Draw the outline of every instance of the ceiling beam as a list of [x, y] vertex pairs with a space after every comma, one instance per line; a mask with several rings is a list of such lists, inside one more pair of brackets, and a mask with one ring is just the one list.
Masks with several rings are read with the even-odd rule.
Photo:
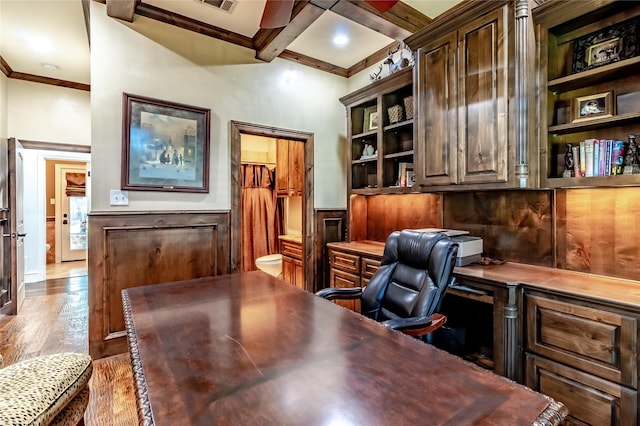
[[284, 59], [319, 70], [343, 77], [348, 77], [348, 70], [339, 66], [322, 61], [293, 51], [285, 50], [277, 57]]
[[108, 16], [114, 18], [124, 20], [128, 22], [133, 22], [133, 20], [138, 0], [106, 0], [106, 11]]
[[0, 54], [0, 70], [5, 76], [10, 77], [13, 71], [9, 65]]
[[254, 43], [252, 39], [243, 35], [225, 30], [218, 27], [195, 20], [191, 18], [167, 11], [145, 3], [140, 3], [136, 8], [136, 13], [139, 15], [191, 31], [207, 36], [232, 43], [244, 47], [254, 49]]
[[314, 4], [308, 1], [296, 1], [293, 8], [291, 20], [288, 25], [282, 28], [274, 29], [260, 29], [256, 34], [253, 39], [256, 52], [256, 58], [269, 62], [280, 55], [292, 42], [325, 12], [325, 9]]
[[362, 0], [341, 0], [329, 9], [339, 15], [398, 41], [403, 39], [411, 35], [431, 22], [433, 20], [403, 2], [397, 2], [388, 12], [381, 13], [371, 6], [366, 2]]

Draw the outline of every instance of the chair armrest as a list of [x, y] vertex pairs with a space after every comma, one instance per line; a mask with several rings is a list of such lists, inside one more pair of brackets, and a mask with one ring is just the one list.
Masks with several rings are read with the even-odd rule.
[[347, 300], [358, 299], [362, 294], [362, 289], [357, 287], [355, 288], [326, 288], [319, 291], [315, 293], [316, 295], [329, 300]]
[[400, 331], [408, 335], [416, 337], [427, 334], [435, 330], [445, 324], [447, 319], [443, 314], [435, 313], [430, 316], [424, 317], [419, 317], [394, 319], [381, 322], [387, 327], [394, 330]]

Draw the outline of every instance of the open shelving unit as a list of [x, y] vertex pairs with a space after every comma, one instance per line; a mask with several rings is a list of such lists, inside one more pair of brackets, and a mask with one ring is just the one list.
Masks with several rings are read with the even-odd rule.
[[[375, 194], [379, 193], [408, 192], [412, 190], [410, 175], [414, 160], [413, 121], [413, 85], [412, 68], [407, 68], [375, 82], [340, 99], [347, 109], [348, 125], [348, 183], [350, 193], [361, 194]], [[395, 107], [395, 114], [388, 110]], [[372, 119], [372, 114], [376, 114], [377, 119]]]
[[[640, 34], [630, 33], [624, 28], [640, 28], [640, 2], [585, 1], [581, 2], [568, 2], [540, 7], [534, 10], [534, 20], [540, 48], [540, 114], [541, 186], [552, 188], [640, 185], [640, 174], [593, 176], [563, 177], [566, 148], [567, 144], [575, 145], [587, 139], [629, 141], [629, 135], [640, 135], [640, 51], [629, 50], [629, 43], [640, 38]], [[589, 120], [579, 116], [579, 100], [605, 93], [611, 93], [611, 114], [596, 115]], [[599, 66], [594, 47], [612, 40], [622, 48]]]

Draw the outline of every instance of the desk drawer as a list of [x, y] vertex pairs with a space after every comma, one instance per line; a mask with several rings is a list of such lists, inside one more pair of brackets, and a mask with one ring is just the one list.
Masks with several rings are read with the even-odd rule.
[[289, 241], [281, 240], [281, 254], [284, 256], [288, 256], [298, 260], [302, 260], [302, 247], [301, 243], [298, 243]]
[[637, 336], [637, 321], [635, 317], [612, 311], [585, 306], [569, 301], [559, 300], [528, 294], [526, 298], [526, 345], [528, 350], [586, 372], [637, 389], [637, 356], [636, 352]]
[[358, 275], [360, 274], [360, 256], [342, 252], [333, 250], [330, 250], [330, 257], [329, 261], [332, 269], [336, 269]]
[[381, 260], [374, 259], [370, 258], [362, 257], [361, 262], [361, 275], [363, 279], [370, 279], [377, 271], [381, 263]]
[[604, 380], [544, 358], [533, 355], [526, 354], [526, 372], [525, 385], [563, 403], [569, 409], [569, 415], [564, 424], [571, 425], [637, 425], [637, 392], [626, 387]]

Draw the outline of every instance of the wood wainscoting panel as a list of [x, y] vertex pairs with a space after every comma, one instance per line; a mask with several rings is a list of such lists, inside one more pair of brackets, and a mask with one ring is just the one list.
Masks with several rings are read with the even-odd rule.
[[638, 202], [639, 188], [633, 187], [609, 188], [571, 189], [557, 191], [557, 233], [557, 268], [636, 280], [640, 275], [640, 242], [640, 206]]
[[542, 191], [497, 191], [448, 193], [444, 194], [444, 228], [467, 230], [474, 236], [482, 237], [485, 256], [503, 259], [509, 261], [549, 267], [554, 267], [552, 204], [553, 192]]
[[229, 273], [230, 251], [229, 214], [225, 212], [168, 212], [104, 213], [89, 213], [89, 246], [88, 250], [89, 296], [89, 350], [94, 359], [126, 352], [125, 327], [122, 307], [121, 290], [128, 288], [212, 276]]

